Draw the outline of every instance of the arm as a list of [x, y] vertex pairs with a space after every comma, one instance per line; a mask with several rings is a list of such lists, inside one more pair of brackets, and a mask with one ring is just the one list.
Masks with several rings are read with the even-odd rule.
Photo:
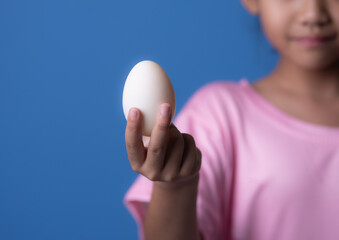
[[154, 183], [151, 201], [148, 208], [145, 223], [145, 234], [147, 240], [157, 239], [168, 240], [172, 239], [181, 240], [179, 239], [188, 240], [199, 240], [200, 238], [198, 232], [196, 210], [197, 186], [198, 186], [199, 177], [198, 175], [188, 181], [174, 186], [167, 186], [166, 183], [156, 182]]
[[154, 128], [150, 140], [149, 145], [145, 146], [142, 141], [141, 130], [142, 116], [140, 111], [134, 108], [134, 118], [130, 113], [127, 123], [125, 136], [127, 153], [133, 170], [143, 175], [154, 182], [152, 195], [146, 216], [145, 223], [145, 234], [147, 240], [157, 239], [194, 240], [199, 240], [199, 234], [197, 225], [196, 208], [197, 191], [199, 178], [199, 173], [201, 162], [201, 154], [195, 145], [194, 139], [189, 134], [181, 134], [174, 125], [170, 125], [170, 110], [168, 104], [162, 104], [164, 114], [158, 114], [156, 126]]

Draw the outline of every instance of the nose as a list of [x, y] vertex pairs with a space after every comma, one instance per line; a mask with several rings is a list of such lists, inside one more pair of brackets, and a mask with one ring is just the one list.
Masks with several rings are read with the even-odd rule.
[[326, 2], [326, 0], [304, 0], [300, 1], [302, 2], [300, 18], [301, 23], [306, 26], [317, 27], [326, 25], [330, 22], [330, 18], [327, 7]]

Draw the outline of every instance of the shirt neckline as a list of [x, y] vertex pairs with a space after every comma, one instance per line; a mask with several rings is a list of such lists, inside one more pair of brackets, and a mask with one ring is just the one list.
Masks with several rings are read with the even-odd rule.
[[258, 111], [263, 111], [270, 116], [282, 126], [295, 134], [300, 134], [310, 140], [318, 142], [323, 142], [330, 143], [339, 144], [339, 127], [334, 127], [322, 125], [317, 124], [305, 121], [290, 115], [285, 112], [274, 105], [266, 99], [259, 93], [255, 90], [251, 84], [246, 78], [242, 78], [239, 83], [240, 87], [241, 87], [247, 92], [251, 99], [254, 104], [258, 106]]

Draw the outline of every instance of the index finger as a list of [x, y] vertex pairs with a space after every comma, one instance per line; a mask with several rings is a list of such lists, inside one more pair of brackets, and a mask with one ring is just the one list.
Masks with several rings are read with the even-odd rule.
[[155, 126], [153, 127], [150, 139], [148, 146], [146, 159], [144, 167], [150, 169], [161, 171], [164, 162], [164, 158], [166, 153], [167, 139], [169, 129], [171, 109], [169, 104], [165, 103], [160, 105]]

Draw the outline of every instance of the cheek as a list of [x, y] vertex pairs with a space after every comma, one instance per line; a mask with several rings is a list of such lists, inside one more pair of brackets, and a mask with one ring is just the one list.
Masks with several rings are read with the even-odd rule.
[[262, 25], [264, 33], [266, 37], [273, 47], [277, 49], [277, 50], [281, 50], [284, 44], [285, 36], [284, 31], [284, 27], [282, 23], [281, 22], [265, 21], [266, 22], [262, 22]]
[[335, 24], [335, 27], [338, 34], [339, 34], [339, 0], [337, 0], [337, 3], [329, 9], [333, 10], [331, 12], [331, 13], [333, 24]]
[[287, 14], [282, 14], [285, 10], [280, 8], [282, 7], [272, 6], [270, 4], [266, 4], [268, 5], [264, 7], [268, 9], [263, 9], [260, 16], [261, 24], [261, 25], [266, 36], [271, 45], [278, 50], [282, 50], [282, 49], [286, 43], [286, 39], [288, 38], [288, 28], [290, 25], [288, 16], [285, 15]]

